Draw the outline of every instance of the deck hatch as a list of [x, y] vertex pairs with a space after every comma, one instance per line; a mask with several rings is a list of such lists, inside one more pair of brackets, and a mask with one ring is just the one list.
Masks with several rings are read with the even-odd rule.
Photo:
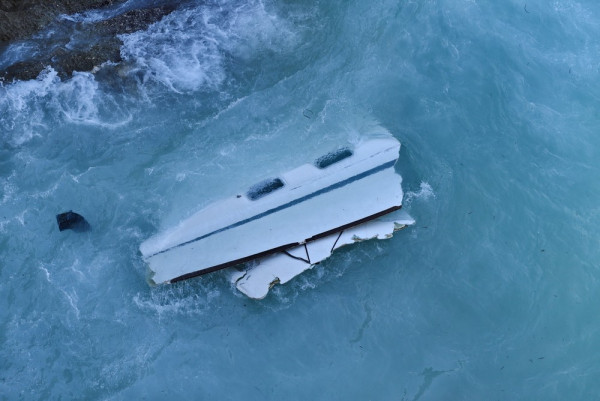
[[272, 192], [283, 187], [284, 185], [283, 181], [279, 178], [272, 178], [260, 182], [252, 186], [248, 191], [246, 195], [251, 200], [256, 200], [262, 197], [267, 195]]
[[341, 148], [335, 151], [330, 152], [316, 159], [314, 165], [320, 169], [323, 169], [329, 166], [349, 157], [353, 155], [353, 152], [348, 148]]

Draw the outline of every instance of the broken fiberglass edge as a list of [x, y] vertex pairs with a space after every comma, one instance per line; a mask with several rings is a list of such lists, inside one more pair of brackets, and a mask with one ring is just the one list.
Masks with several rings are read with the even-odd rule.
[[284, 283], [330, 256], [333, 251], [341, 246], [364, 240], [390, 238], [396, 230], [415, 222], [410, 216], [400, 209], [402, 204], [401, 176], [395, 172], [394, 165], [399, 156], [400, 143], [386, 131], [386, 136], [367, 139], [353, 147], [344, 147], [321, 157], [311, 164], [306, 164], [278, 176], [260, 182], [249, 188], [246, 193], [216, 202], [199, 211], [173, 228], [152, 237], [141, 244], [140, 250], [151, 272], [151, 283], [171, 283], [249, 262], [241, 269], [229, 268], [230, 279], [240, 291], [252, 298], [263, 298], [274, 284]]

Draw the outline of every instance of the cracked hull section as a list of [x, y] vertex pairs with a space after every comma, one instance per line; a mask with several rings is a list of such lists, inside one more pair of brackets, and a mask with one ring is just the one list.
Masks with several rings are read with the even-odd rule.
[[267, 295], [270, 288], [277, 284], [285, 284], [293, 278], [329, 257], [338, 248], [358, 242], [374, 239], [388, 239], [392, 237], [394, 232], [414, 223], [413, 219], [404, 211], [399, 211], [383, 217], [330, 235], [286, 250], [257, 260], [250, 264], [245, 265], [242, 269], [229, 268], [229, 277], [231, 282], [236, 285], [238, 290], [253, 299], [262, 299]]
[[[321, 248], [322, 243], [317, 240], [393, 212], [401, 208], [403, 193], [401, 186], [402, 178], [393, 167], [399, 155], [400, 144], [397, 140], [386, 135], [369, 139], [355, 145], [352, 152], [343, 153], [340, 160], [328, 159], [306, 164], [255, 184], [242, 195], [231, 197], [212, 203], [175, 226], [148, 239], [140, 245], [141, 254], [148, 265], [155, 283], [172, 283], [209, 273], [285, 251], [294, 252], [293, 248], [306, 244], [311, 248], [316, 260], [326, 257], [332, 248]], [[326, 154], [335, 156], [340, 152]]]

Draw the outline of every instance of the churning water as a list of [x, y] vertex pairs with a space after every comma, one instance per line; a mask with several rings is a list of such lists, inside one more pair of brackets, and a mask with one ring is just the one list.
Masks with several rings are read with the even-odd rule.
[[[48, 68], [35, 80], [0, 84], [0, 399], [112, 399], [461, 400], [591, 400], [600, 397], [600, 85], [600, 3], [594, 0], [527, 1], [437, 0], [318, 1], [214, 0], [189, 2], [144, 31], [122, 36], [122, 64], [62, 81]], [[138, 247], [145, 239], [214, 201], [344, 144], [355, 141], [376, 125], [384, 126], [403, 144], [397, 168], [404, 178], [405, 206], [418, 223], [386, 241], [365, 242], [345, 249], [285, 286], [276, 286], [265, 300], [252, 301], [237, 293], [221, 272], [169, 286], [149, 287]], [[58, 232], [55, 214], [71, 209], [83, 214], [94, 228], [88, 233]], [[35, 49], [25, 41], [8, 46], [0, 56], [0, 67]], [[63, 17], [79, 21], [103, 19], [100, 13]]]

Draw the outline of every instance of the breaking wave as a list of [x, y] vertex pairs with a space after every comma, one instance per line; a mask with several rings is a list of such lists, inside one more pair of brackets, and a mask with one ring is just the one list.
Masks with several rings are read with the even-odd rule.
[[262, 1], [242, 2], [237, 0], [216, 4], [211, 2], [197, 7], [175, 11], [151, 26], [147, 30], [120, 36], [124, 43], [121, 53], [124, 59], [132, 65], [128, 73], [139, 77], [142, 83], [150, 81], [159, 83], [176, 92], [204, 90], [217, 91], [222, 83], [228, 78], [227, 69], [234, 68], [235, 59], [248, 60], [263, 51], [284, 50], [294, 45], [298, 40], [295, 31], [286, 20], [279, 18], [275, 12], [268, 9]]
[[415, 200], [422, 201], [426, 201], [436, 196], [431, 185], [426, 182], [421, 182], [418, 191], [407, 191], [405, 194], [403, 203], [408, 206]]
[[3, 142], [13, 146], [20, 146], [35, 137], [43, 137], [47, 132], [52, 131], [51, 125], [60, 124], [88, 125], [111, 129], [120, 127], [131, 121], [132, 116], [118, 101], [115, 95], [111, 95], [100, 89], [99, 84], [92, 73], [75, 72], [72, 78], [62, 82], [53, 68], [46, 68], [35, 80], [19, 81], [6, 85], [0, 84], [0, 113], [3, 117], [0, 121], [0, 129]]

